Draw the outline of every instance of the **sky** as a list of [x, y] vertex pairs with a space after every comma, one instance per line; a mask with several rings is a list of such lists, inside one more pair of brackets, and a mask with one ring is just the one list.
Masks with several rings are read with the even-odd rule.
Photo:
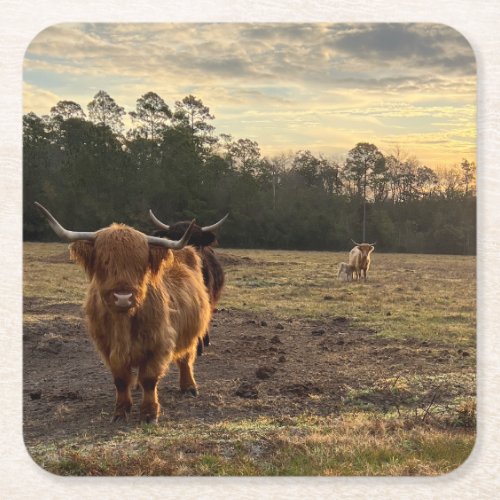
[[417, 157], [421, 163], [432, 168], [459, 165], [463, 158], [475, 162], [476, 142], [476, 62], [472, 48], [462, 35], [450, 27], [434, 24], [291, 24], [276, 23], [256, 24], [56, 24], [38, 34], [27, 48], [24, 63], [24, 111], [44, 115], [60, 100], [75, 100], [87, 113], [87, 105], [99, 90], [104, 90], [127, 112], [134, 111], [138, 97], [151, 91], [160, 95], [171, 108], [186, 95], [194, 95], [210, 108], [216, 133], [251, 139], [259, 144], [262, 154], [268, 157], [303, 150], [340, 160], [359, 142], [372, 142], [385, 154], [400, 153]]

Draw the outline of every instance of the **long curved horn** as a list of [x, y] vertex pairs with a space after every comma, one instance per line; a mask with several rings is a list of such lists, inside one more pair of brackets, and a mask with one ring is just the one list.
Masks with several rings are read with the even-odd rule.
[[150, 208], [149, 213], [150, 217], [155, 225], [160, 228], [162, 229], [169, 230], [170, 228], [170, 226], [161, 222], [154, 214]]
[[201, 230], [204, 232], [213, 231], [217, 229], [221, 226], [224, 221], [228, 218], [229, 214], [228, 212], [223, 218], [213, 225], [207, 226], [202, 227]]
[[372, 243], [369, 243], [369, 245], [374, 246], [376, 245], [376, 242]]
[[171, 240], [166, 238], [150, 236], [146, 235], [149, 244], [166, 247], [172, 249], [181, 249], [187, 244], [192, 232], [195, 223], [195, 219], [193, 219], [190, 224], [186, 231], [180, 240]]
[[37, 202], [33, 202], [42, 213], [45, 217], [53, 230], [60, 238], [67, 241], [88, 240], [95, 240], [97, 232], [77, 232], [68, 230], [62, 227], [60, 224], [47, 209]]
[[360, 244], [356, 242], [352, 239], [350, 240], [356, 245], [360, 245]]

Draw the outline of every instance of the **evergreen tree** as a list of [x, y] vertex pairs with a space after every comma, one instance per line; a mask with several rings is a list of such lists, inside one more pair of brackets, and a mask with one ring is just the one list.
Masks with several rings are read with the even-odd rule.
[[90, 120], [97, 124], [107, 126], [116, 133], [121, 133], [124, 126], [122, 118], [125, 114], [124, 108], [117, 105], [115, 101], [104, 91], [100, 90], [94, 97], [92, 101], [87, 106]]
[[228, 134], [221, 134], [215, 144], [208, 139], [215, 136], [209, 109], [197, 97], [189, 96], [177, 102], [175, 116], [158, 95], [150, 92], [138, 99], [133, 128], [124, 139], [120, 132], [123, 111], [105, 92], [99, 91], [89, 105], [89, 122], [77, 102], [59, 101], [47, 117], [29, 113], [23, 117], [23, 159], [24, 163], [23, 232], [26, 239], [54, 239], [53, 232], [42, 223], [32, 203], [39, 200], [77, 228], [95, 230], [114, 221], [127, 223], [147, 232], [152, 229], [147, 214], [149, 208], [167, 216], [170, 221], [192, 219], [212, 221], [229, 211], [232, 217], [224, 227], [223, 243], [228, 246], [256, 248], [281, 248], [311, 250], [349, 250], [351, 238], [358, 239], [364, 229], [377, 244], [378, 251], [471, 254], [475, 252], [475, 164], [464, 158], [459, 168], [433, 170], [398, 150], [386, 157], [373, 144], [359, 143], [349, 151], [345, 162], [338, 163], [306, 150], [270, 158], [262, 158], [258, 143], [249, 139], [234, 139]]

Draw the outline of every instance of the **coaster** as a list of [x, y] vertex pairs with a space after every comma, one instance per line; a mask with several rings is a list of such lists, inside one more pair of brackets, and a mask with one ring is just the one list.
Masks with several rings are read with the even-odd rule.
[[438, 24], [219, 23], [137, 24], [56, 24], [38, 34], [25, 52], [24, 72], [23, 161], [24, 238], [23, 424], [25, 444], [35, 463], [57, 475], [112, 476], [438, 476], [456, 469], [469, 457], [476, 437], [476, 61], [468, 41], [453, 28]]

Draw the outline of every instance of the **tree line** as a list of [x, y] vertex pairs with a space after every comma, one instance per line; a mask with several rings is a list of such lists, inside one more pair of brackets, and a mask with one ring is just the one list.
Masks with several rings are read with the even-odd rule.
[[45, 204], [66, 225], [77, 230], [95, 230], [116, 221], [129, 224], [145, 232], [153, 230], [147, 214], [149, 208], [168, 223], [195, 218], [202, 224], [211, 224], [228, 212], [230, 216], [221, 232], [221, 243], [227, 247], [299, 249], [308, 250], [345, 250], [352, 246], [351, 239], [377, 242], [377, 250], [393, 252], [475, 254], [475, 221], [476, 203], [474, 162], [463, 159], [459, 169], [450, 169], [437, 172], [399, 151], [384, 155], [373, 143], [357, 143], [347, 154], [343, 162], [304, 150], [272, 157], [263, 157], [258, 143], [246, 138], [234, 138], [228, 134], [216, 134], [213, 115], [200, 99], [190, 94], [170, 107], [157, 93], [149, 92], [137, 99], [135, 110], [129, 113], [131, 126], [125, 130], [125, 111], [105, 91], [99, 91], [87, 106], [87, 113], [74, 101], [59, 101], [47, 115], [39, 116], [32, 112], [23, 115], [23, 162], [24, 170], [23, 233], [26, 240], [51, 240], [53, 235], [32, 204], [35, 200]]

